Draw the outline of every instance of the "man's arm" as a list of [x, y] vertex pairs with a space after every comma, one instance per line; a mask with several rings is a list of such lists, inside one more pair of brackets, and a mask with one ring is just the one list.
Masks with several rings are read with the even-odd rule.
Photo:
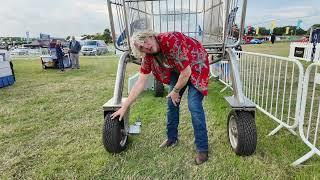
[[131, 90], [127, 99], [122, 106], [127, 108], [128, 107], [134, 102], [144, 89], [148, 76], [148, 74], [146, 74], [140, 73], [138, 79], [135, 84]]
[[191, 67], [188, 65], [185, 69], [181, 71], [177, 82], [172, 91], [168, 94], [167, 98], [171, 97], [171, 99], [174, 105], [177, 106], [177, 103], [179, 103], [181, 98], [179, 94], [179, 92], [187, 83], [191, 75]]
[[175, 86], [174, 85], [175, 90], [176, 90], [180, 91], [187, 83], [191, 75], [191, 68], [192, 67], [188, 66], [182, 71], [181, 71], [177, 82]]
[[138, 79], [133, 87], [130, 92], [128, 97], [124, 103], [123, 103], [121, 108], [111, 115], [111, 119], [113, 119], [118, 116], [119, 116], [119, 121], [121, 121], [124, 115], [128, 108], [137, 98], [141, 92], [143, 92], [146, 82], [147, 82], [148, 74], [146, 74], [140, 73]]
[[80, 42], [76, 41], [77, 43], [77, 47], [78, 45], [77, 50], [79, 53], [81, 49], [81, 47]]

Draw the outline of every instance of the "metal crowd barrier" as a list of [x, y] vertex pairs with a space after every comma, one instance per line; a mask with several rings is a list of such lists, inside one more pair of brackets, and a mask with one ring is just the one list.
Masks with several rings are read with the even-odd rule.
[[320, 62], [320, 43], [318, 43], [315, 48], [316, 48], [315, 51], [313, 62]]
[[243, 89], [246, 96], [257, 105], [258, 109], [260, 110], [278, 123], [280, 125], [268, 134], [272, 135], [274, 134], [284, 127], [295, 134], [294, 130], [297, 126], [298, 122], [300, 100], [302, 88], [303, 74], [303, 67], [301, 63], [294, 59], [256, 53], [242, 52], [237, 52], [240, 57], [240, 77], [243, 83]]
[[226, 90], [228, 88], [232, 89], [232, 83], [230, 75], [230, 66], [229, 61], [220, 61], [216, 63], [210, 65], [210, 78], [214, 77], [218, 79], [219, 81], [225, 85], [225, 87], [219, 92], [222, 92]]
[[320, 156], [320, 140], [319, 136], [320, 128], [320, 86], [319, 88], [320, 80], [320, 73], [319, 71], [320, 67], [320, 63], [314, 63], [309, 65], [307, 69], [305, 74], [303, 88], [301, 106], [301, 111], [299, 119], [299, 134], [303, 141], [311, 150], [306, 154], [291, 164], [294, 165], [298, 165], [302, 163], [310, 158], [316, 154]]

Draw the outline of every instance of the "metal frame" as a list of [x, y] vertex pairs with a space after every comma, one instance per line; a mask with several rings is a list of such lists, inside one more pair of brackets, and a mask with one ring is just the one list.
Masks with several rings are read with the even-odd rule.
[[[314, 107], [314, 103], [315, 99], [314, 99], [316, 91], [316, 84], [320, 84], [320, 76], [318, 72], [318, 68], [320, 68], [320, 63], [314, 63], [310, 65], [309, 65], [307, 69], [305, 74], [303, 88], [300, 114], [299, 119], [299, 133], [302, 140], [311, 150], [303, 156], [291, 164], [294, 166], [298, 165], [302, 163], [310, 158], [314, 155], [316, 154], [320, 157], [320, 141], [318, 138], [319, 131], [320, 121], [320, 101], [319, 99], [318, 109], [315, 127], [314, 132], [313, 142], [311, 143], [310, 135], [311, 131], [311, 126], [312, 120], [316, 120], [312, 118], [313, 111], [312, 113], [312, 111]], [[309, 83], [311, 82], [310, 76], [312, 68], [316, 68], [315, 73], [313, 81], [313, 86], [311, 100], [311, 108], [309, 114], [310, 114], [307, 125], [307, 130], [305, 135], [305, 126], [304, 128], [305, 120], [306, 104], [308, 96]], [[319, 95], [319, 92], [317, 92], [317, 95]]]
[[[130, 52], [130, 36], [134, 30], [131, 26], [135, 19], [136, 14], [138, 14], [138, 20], [145, 20], [145, 24], [152, 24], [152, 27], [147, 28], [155, 31], [155, 17], [160, 18], [159, 24], [160, 26], [160, 32], [171, 31], [181, 31], [187, 35], [194, 34], [197, 39], [202, 42], [204, 47], [210, 52], [211, 49], [219, 48], [224, 49], [228, 47], [234, 47], [240, 44], [242, 37], [242, 33], [238, 33], [238, 37], [234, 37], [234, 33], [231, 29], [235, 22], [237, 10], [241, 8], [239, 27], [240, 25], [239, 32], [243, 32], [246, 12], [247, 0], [242, 0], [242, 4], [238, 6], [239, 0], [188, 0], [188, 9], [184, 11], [184, 7], [182, 0], [178, 3], [179, 0], [173, 0], [173, 11], [169, 11], [168, 6], [168, 2], [172, 2], [172, 0], [107, 0], [108, 11], [113, 41], [117, 50]], [[199, 20], [202, 25], [203, 31], [196, 30], [194, 31], [190, 31], [191, 26], [190, 23], [190, 16], [195, 14], [196, 27]], [[205, 42], [207, 34], [209, 36], [221, 37], [223, 41], [219, 42], [212, 41]], [[186, 31], [182, 31], [183, 21], [182, 22], [183, 16], [188, 16], [188, 27]], [[126, 38], [126, 45], [120, 47], [117, 43], [117, 38], [121, 36]], [[161, 18], [163, 18], [166, 17], [166, 27], [163, 31]], [[191, 1], [196, 3], [196, 11], [191, 11]], [[169, 17], [173, 17], [173, 29], [169, 27]], [[223, 31], [219, 30], [217, 35], [212, 32], [212, 28], [219, 29], [223, 29]], [[208, 25], [205, 24], [207, 18], [212, 18]], [[218, 27], [211, 24], [217, 19]], [[212, 17], [215, 12], [218, 11], [218, 17]], [[146, 22], [149, 15], [151, 18], [151, 23]], [[161, 13], [163, 12], [161, 5], [165, 6], [165, 13]], [[199, 39], [196, 35], [202, 33], [202, 37]], [[117, 14], [117, 19], [112, 15], [115, 13]], [[203, 5], [199, 12], [199, 5]], [[180, 19], [180, 23], [176, 28], [176, 25]], [[202, 17], [198, 19], [198, 14]], [[224, 54], [225, 50], [220, 52]], [[221, 11], [225, 11], [223, 15]], [[206, 17], [208, 13], [210, 17]], [[121, 33], [125, 31], [125, 35]], [[176, 7], [176, 3], [179, 7]], [[116, 29], [116, 23], [118, 24]], [[118, 32], [119, 36], [116, 35]]]
[[[180, 7], [176, 7], [178, 0], [173, 0], [174, 10], [169, 12], [168, 3], [172, 1], [168, 0], [107, 0], [108, 11], [113, 42], [116, 49], [124, 52], [121, 57], [118, 66], [113, 98], [108, 101], [103, 107], [105, 112], [110, 111], [114, 111], [121, 107], [123, 87], [126, 65], [129, 61], [140, 65], [140, 60], [130, 56], [131, 52], [130, 47], [130, 37], [135, 30], [134, 22], [139, 22], [143, 28], [149, 27], [154, 30], [156, 29], [155, 24], [155, 18], [159, 18], [160, 32], [163, 32], [161, 24], [162, 18], [166, 18], [166, 32], [169, 28], [169, 17], [173, 17], [173, 30], [177, 32], [176, 23], [176, 18], [180, 18], [180, 29], [183, 30], [183, 16], [188, 17], [188, 30], [182, 32], [189, 35], [194, 34], [195, 38], [203, 44], [209, 54], [217, 54], [222, 58], [227, 59], [231, 62], [232, 80], [232, 85], [235, 90], [234, 96], [226, 98], [233, 109], [237, 109], [255, 111], [255, 105], [243, 96], [241, 82], [239, 78], [238, 63], [237, 57], [231, 48], [240, 44], [244, 27], [247, 2], [247, 0], [242, 0], [242, 5], [240, 21], [240, 27], [238, 36], [234, 37], [235, 32], [231, 29], [236, 23], [235, 19], [239, 7], [238, 5], [240, 0], [188, 0], [189, 10], [184, 10], [183, 2], [180, 0]], [[191, 15], [194, 15], [196, 28], [198, 28], [197, 23], [199, 13], [202, 17], [202, 25], [203, 31], [197, 29], [194, 31], [191, 30], [190, 21]], [[191, 12], [191, 1], [196, 3], [196, 9]], [[118, 28], [115, 27], [115, 18], [113, 15], [114, 11], [117, 15]], [[128, 128], [129, 117], [125, 117], [125, 127]], [[166, 7], [165, 14], [162, 13], [161, 4]], [[147, 21], [148, 15], [152, 18], [151, 23]], [[121, 44], [117, 44], [120, 37], [122, 40]], [[209, 26], [206, 23], [209, 19]], [[200, 33], [201, 37], [196, 37]], [[213, 17], [215, 12], [217, 16]], [[203, 6], [200, 8], [201, 2]], [[218, 41], [213, 41], [212, 38]], [[119, 35], [117, 38], [117, 32]]]
[[[258, 109], [267, 115], [279, 124], [279, 126], [269, 133], [269, 136], [273, 135], [278, 132], [281, 128], [285, 127], [292, 133], [296, 135], [294, 129], [298, 126], [298, 122], [300, 109], [302, 86], [304, 72], [302, 64], [298, 61], [294, 59], [276, 56], [257, 53], [245, 52], [238, 51], [238, 55], [242, 57], [241, 60], [246, 58], [246, 61], [253, 61], [249, 62], [241, 61], [242, 65], [242, 72], [249, 72], [254, 70], [254, 66], [258, 66], [261, 73], [263, 72], [263, 77], [259, 77], [263, 84], [262, 88], [263, 90], [268, 87], [272, 87], [271, 92], [267, 90], [266, 97], [265, 101], [259, 100], [256, 97], [257, 93], [257, 86], [253, 86], [257, 83], [259, 75], [255, 74], [255, 78], [251, 78], [249, 74], [243, 74], [244, 81], [246, 90], [246, 96], [252, 99], [256, 104]], [[282, 103], [281, 114], [283, 113], [284, 99], [279, 99], [278, 95], [281, 93], [284, 94], [286, 93], [286, 81], [291, 79], [290, 91], [289, 102], [289, 106], [292, 100], [296, 100], [294, 114], [294, 120], [292, 125], [289, 121], [285, 122], [284, 119], [291, 119], [289, 114], [287, 118], [283, 118], [283, 115], [277, 117], [277, 113], [273, 114], [272, 111], [273, 97], [275, 100], [276, 107], [275, 112], [277, 112], [278, 102]], [[292, 69], [292, 74], [289, 78], [286, 73], [290, 72], [287, 67], [290, 65], [297, 67]], [[281, 63], [286, 64], [285, 69], [286, 72], [282, 74], [281, 71]], [[284, 84], [284, 88], [280, 89], [280, 81], [282, 77], [284, 80], [281, 84]], [[268, 107], [268, 96], [270, 92], [271, 98], [270, 104]], [[297, 86], [293, 86], [293, 80], [296, 79], [298, 83]], [[292, 96], [293, 87], [296, 92], [296, 97]], [[275, 77], [277, 77], [278, 80], [277, 83]], [[258, 61], [264, 62], [263, 64]], [[268, 70], [265, 69], [269, 66]], [[267, 83], [267, 87], [264, 86]], [[298, 77], [295, 76], [297, 73]], [[272, 80], [270, 79], [272, 75]], [[258, 87], [260, 90], [260, 85]], [[255, 88], [254, 92], [252, 91]], [[275, 97], [272, 96], [275, 94]], [[264, 101], [266, 104], [264, 105]]]

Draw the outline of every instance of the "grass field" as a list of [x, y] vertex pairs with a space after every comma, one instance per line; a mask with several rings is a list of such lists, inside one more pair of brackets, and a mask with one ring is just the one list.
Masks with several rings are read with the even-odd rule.
[[268, 54], [280, 56], [287, 57], [289, 56], [290, 44], [291, 43], [285, 42], [276, 42], [275, 44], [267, 43], [260, 44], [256, 45], [257, 44], [243, 45], [242, 47], [244, 52], [245, 51], [254, 52]]
[[[290, 167], [291, 163], [309, 151], [307, 147], [299, 138], [284, 130], [271, 137], [265, 136], [278, 125], [259, 111], [256, 117], [258, 136], [258, 143], [256, 153], [249, 157], [239, 157], [233, 153], [227, 141], [226, 122], [230, 109], [223, 96], [233, 94], [229, 91], [222, 93], [218, 92], [225, 86], [215, 81], [210, 80], [209, 94], [204, 101], [208, 127], [210, 158], [208, 162], [200, 166], [193, 165], [194, 154], [193, 131], [185, 96], [181, 105], [181, 120], [179, 128], [180, 138], [180, 144], [176, 147], [163, 150], [157, 147], [165, 138], [165, 124], [166, 98], [154, 98], [152, 91], [144, 93], [131, 108], [131, 122], [141, 117], [142, 123], [142, 131], [140, 135], [130, 137], [130, 143], [126, 151], [117, 155], [109, 154], [104, 150], [101, 140], [101, 132], [103, 120], [102, 105], [112, 97], [117, 67], [117, 57], [111, 55], [103, 57], [81, 57], [81, 69], [72, 71], [60, 72], [54, 69], [43, 70], [38, 58], [13, 60], [17, 81], [13, 86], [0, 89], [0, 150], [2, 154], [0, 158], [0, 179], [295, 179], [320, 178], [320, 162], [319, 157], [314, 157], [303, 166], [297, 167]], [[289, 43], [278, 43], [274, 45], [267, 44], [243, 46], [243, 50], [288, 56]], [[138, 66], [129, 63], [127, 70], [127, 77], [133, 74], [138, 70]]]

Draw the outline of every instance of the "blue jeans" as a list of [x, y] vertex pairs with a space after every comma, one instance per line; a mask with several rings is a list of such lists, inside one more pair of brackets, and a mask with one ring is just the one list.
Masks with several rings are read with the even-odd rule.
[[[191, 114], [192, 120], [193, 129], [194, 129], [195, 142], [198, 152], [204, 152], [208, 151], [208, 141], [206, 124], [205, 115], [202, 104], [203, 97], [204, 97], [202, 93], [194, 87], [190, 81], [188, 81], [187, 85], [180, 90], [179, 94], [181, 97], [188, 86], [188, 107]], [[173, 103], [170, 97], [167, 100], [168, 107], [167, 110], [167, 136], [168, 140], [175, 141], [178, 139], [179, 112], [180, 102], [176, 107]], [[171, 73], [169, 91], [170, 89], [170, 93], [178, 80], [179, 74], [173, 72]]]
[[59, 59], [58, 60], [58, 67], [60, 70], [64, 70], [63, 58]]

